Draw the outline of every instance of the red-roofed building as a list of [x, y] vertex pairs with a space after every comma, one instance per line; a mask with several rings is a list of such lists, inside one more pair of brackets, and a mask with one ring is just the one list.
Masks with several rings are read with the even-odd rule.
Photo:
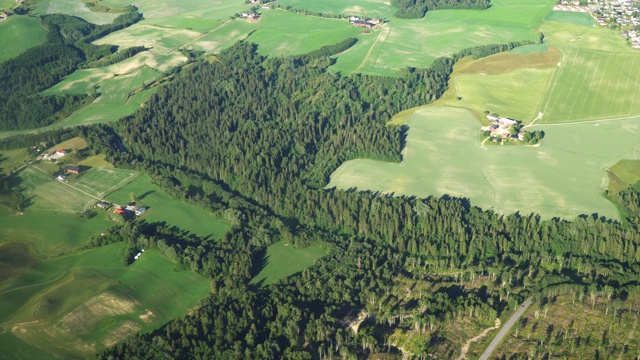
[[124, 215], [126, 212], [126, 210], [119, 207], [117, 208], [116, 208], [114, 212], [117, 214], [122, 215]]

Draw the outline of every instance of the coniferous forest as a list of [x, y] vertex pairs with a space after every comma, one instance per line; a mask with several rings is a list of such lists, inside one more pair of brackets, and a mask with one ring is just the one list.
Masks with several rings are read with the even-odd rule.
[[[210, 210], [235, 224], [220, 241], [212, 241], [160, 223], [130, 222], [90, 241], [88, 248], [126, 241], [125, 262], [138, 248], [154, 248], [176, 262], [178, 268], [196, 271], [211, 281], [211, 293], [192, 313], [150, 333], [137, 335], [97, 355], [104, 359], [154, 358], [259, 359], [365, 358], [372, 354], [394, 354], [388, 337], [394, 328], [411, 329], [427, 337], [422, 349], [413, 349], [415, 355], [426, 358], [442, 339], [437, 330], [444, 325], [464, 318], [488, 324], [529, 297], [546, 297], [550, 290], [581, 295], [610, 289], [612, 298], [623, 300], [635, 292], [640, 275], [639, 186], [630, 188], [612, 198], [625, 212], [623, 223], [587, 214], [573, 221], [560, 219], [542, 220], [537, 214], [499, 214], [476, 207], [466, 199], [397, 197], [362, 191], [325, 189], [330, 174], [345, 160], [361, 158], [400, 162], [406, 128], [385, 125], [399, 111], [434, 101], [445, 92], [454, 63], [463, 56], [487, 56], [522, 44], [492, 45], [466, 50], [449, 58], [440, 59], [427, 69], [409, 68], [396, 78], [359, 75], [346, 77], [326, 71], [332, 55], [354, 45], [353, 39], [302, 56], [271, 59], [258, 54], [254, 45], [243, 41], [222, 52], [216, 62], [196, 61], [176, 71], [175, 80], [162, 88], [134, 114], [114, 124], [80, 127], [3, 139], [0, 148], [25, 147], [39, 141], [57, 142], [77, 136], [84, 137], [96, 153], [103, 153], [118, 167], [147, 171], [158, 185], [177, 198]], [[262, 268], [265, 249], [278, 240], [297, 247], [319, 244], [329, 252], [312, 267], [269, 286], [249, 282]], [[90, 56], [79, 45], [56, 44], [68, 50], [69, 71]], [[363, 311], [372, 319], [362, 331], [354, 332], [346, 326], [353, 314]], [[55, 33], [77, 40], [93, 36], [95, 29], [79, 34], [61, 29]], [[404, 291], [407, 283], [431, 284], [433, 291]], [[483, 279], [483, 286], [475, 286], [474, 279]]]

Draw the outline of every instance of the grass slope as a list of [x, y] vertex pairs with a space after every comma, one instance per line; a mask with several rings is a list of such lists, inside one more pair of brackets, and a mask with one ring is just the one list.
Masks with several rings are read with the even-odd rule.
[[609, 179], [608, 189], [610, 193], [617, 193], [624, 190], [640, 181], [640, 160], [622, 160], [610, 167], [607, 171]]
[[33, 157], [32, 153], [31, 153], [29, 148], [19, 148], [21, 149], [0, 150], [0, 170], [6, 174], [8, 174], [23, 165], [27, 161]]
[[28, 274], [12, 285], [10, 289], [0, 292], [0, 300], [4, 305], [0, 312], [0, 321], [5, 329], [26, 342], [59, 356], [68, 357], [86, 357], [138, 331], [148, 331], [161, 325], [173, 318], [184, 315], [209, 293], [209, 283], [194, 272], [175, 272], [173, 263], [153, 250], [147, 250], [142, 257], [126, 269], [119, 264], [126, 244], [120, 243], [42, 262]]
[[601, 195], [607, 185], [606, 169], [622, 158], [633, 159], [637, 158], [634, 150], [640, 140], [640, 118], [624, 121], [611, 121], [536, 127], [530, 130], [544, 130], [547, 135], [539, 147], [519, 146], [495, 146], [485, 147], [480, 144], [479, 123], [468, 110], [446, 107], [419, 109], [406, 123], [410, 128], [402, 164], [396, 164], [370, 160], [355, 160], [344, 163], [332, 175], [328, 187], [350, 188], [424, 197], [445, 194], [470, 198], [474, 205], [504, 213], [520, 212], [525, 214], [536, 212], [547, 218], [556, 216], [570, 218], [583, 214], [597, 213], [610, 218], [619, 218], [618, 210]]
[[45, 41], [46, 33], [40, 26], [40, 21], [34, 17], [14, 15], [5, 20], [0, 22], [0, 62], [14, 57], [31, 47], [41, 44]]
[[251, 283], [259, 283], [263, 285], [272, 284], [278, 280], [301, 271], [314, 264], [315, 260], [325, 255], [326, 251], [314, 245], [301, 249], [291, 246], [287, 246], [284, 242], [280, 241], [268, 247], [265, 257], [263, 260], [265, 264], [264, 268], [252, 279]]
[[165, 222], [171, 226], [176, 226], [182, 229], [201, 236], [211, 236], [217, 239], [230, 229], [231, 225], [227, 222], [215, 217], [212, 213], [176, 199], [170, 196], [163, 190], [151, 182], [151, 178], [147, 175], [141, 175], [140, 177], [106, 197], [110, 201], [120, 204], [125, 204], [129, 202], [131, 193], [135, 194], [138, 204], [149, 208], [149, 210], [140, 218], [148, 222]]

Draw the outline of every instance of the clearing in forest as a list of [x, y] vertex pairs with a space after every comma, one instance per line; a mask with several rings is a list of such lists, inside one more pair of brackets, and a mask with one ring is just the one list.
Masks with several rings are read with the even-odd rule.
[[317, 246], [313, 245], [302, 248], [298, 248], [280, 241], [268, 247], [264, 256], [261, 260], [263, 264], [261, 271], [253, 278], [251, 282], [263, 285], [269, 285], [285, 277], [299, 272], [314, 264], [316, 260], [327, 254], [325, 250]]

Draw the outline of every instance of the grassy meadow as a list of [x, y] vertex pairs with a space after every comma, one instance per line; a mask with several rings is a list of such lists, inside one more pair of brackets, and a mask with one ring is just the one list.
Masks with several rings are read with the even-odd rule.
[[[122, 267], [120, 260], [126, 246], [123, 242], [43, 261], [7, 289], [0, 292], [0, 300], [3, 304], [0, 314], [0, 323], [3, 329], [25, 342], [46, 350], [49, 354], [65, 357], [86, 357], [129, 336], [138, 331], [149, 331], [176, 317], [184, 315], [209, 293], [209, 283], [194, 272], [188, 271], [178, 272], [174, 270], [175, 264], [153, 250], [147, 250], [142, 257], [128, 267]], [[28, 348], [20, 345], [19, 349]]]
[[18, 149], [4, 150], [0, 150], [0, 170], [6, 174], [10, 173], [21, 166], [27, 161], [33, 157], [33, 155], [29, 148], [20, 148]]
[[139, 218], [149, 223], [156, 222], [164, 222], [168, 225], [175, 226], [200, 236], [210, 236], [215, 239], [219, 238], [230, 229], [231, 224], [214, 216], [213, 214], [205, 210], [181, 201], [170, 196], [163, 190], [159, 187], [151, 182], [151, 178], [146, 174], [140, 176], [125, 186], [107, 196], [106, 199], [117, 204], [125, 204], [131, 201], [131, 193], [135, 195], [137, 203], [148, 208], [147, 212]]
[[79, 17], [89, 22], [100, 25], [111, 23], [119, 14], [104, 13], [91, 11], [82, 0], [41, 0], [36, 3], [35, 13], [40, 14], [52, 14], [56, 13], [70, 15]]
[[251, 283], [259, 283], [262, 285], [269, 285], [285, 277], [299, 272], [314, 264], [316, 260], [326, 254], [325, 250], [314, 245], [309, 246], [301, 249], [286, 244], [281, 241], [268, 247], [264, 259], [264, 266], [260, 272], [252, 279]]
[[606, 170], [609, 177], [608, 192], [614, 194], [624, 190], [640, 181], [640, 160], [626, 160], [621, 160]]
[[604, 121], [586, 123], [533, 126], [529, 130], [544, 130], [546, 135], [540, 146], [483, 146], [480, 142], [478, 121], [469, 111], [450, 107], [435, 107], [418, 110], [405, 122], [410, 128], [402, 162], [398, 164], [369, 160], [354, 160], [346, 162], [333, 173], [328, 187], [349, 188], [378, 191], [400, 195], [413, 195], [422, 197], [448, 195], [470, 198], [473, 205], [503, 213], [539, 213], [546, 218], [557, 216], [567, 218], [594, 213], [616, 219], [620, 216], [615, 207], [602, 195], [608, 183], [606, 169], [622, 158], [637, 159], [640, 154], [636, 150], [640, 137], [640, 118], [623, 121]]
[[246, 38], [258, 25], [247, 21], [239, 20], [232, 21], [199, 38], [185, 47], [189, 49], [194, 49], [199, 51], [203, 51], [208, 54], [212, 53], [216, 54], [225, 49], [233, 45], [238, 41]]
[[0, 22], [0, 62], [14, 57], [26, 50], [34, 46], [41, 44], [45, 41], [46, 33], [41, 27], [38, 19], [28, 16], [14, 15]]

